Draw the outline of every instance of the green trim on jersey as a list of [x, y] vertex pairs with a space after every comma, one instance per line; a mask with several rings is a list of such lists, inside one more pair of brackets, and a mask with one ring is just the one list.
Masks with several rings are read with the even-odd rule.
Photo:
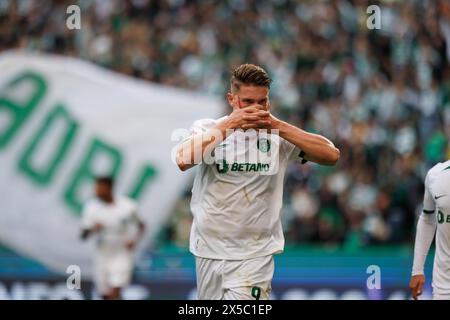
[[302, 159], [301, 164], [305, 164], [308, 160], [304, 159], [304, 157], [306, 154], [303, 150], [299, 153], [299, 157]]
[[423, 213], [428, 214], [434, 214], [435, 212], [435, 210], [427, 210], [423, 209]]

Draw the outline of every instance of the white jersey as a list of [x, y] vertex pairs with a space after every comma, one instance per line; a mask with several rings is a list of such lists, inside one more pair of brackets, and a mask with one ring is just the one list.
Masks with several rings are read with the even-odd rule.
[[104, 226], [97, 235], [97, 248], [99, 253], [112, 253], [127, 250], [125, 246], [127, 241], [131, 239], [132, 227], [137, 223], [137, 205], [134, 200], [123, 196], [116, 196], [113, 203], [107, 203], [97, 199], [93, 199], [87, 202], [83, 209], [81, 224], [83, 229], [91, 229], [98, 223]]
[[442, 163], [439, 163], [428, 171], [425, 181], [425, 190], [423, 207], [423, 211], [419, 219], [417, 230], [415, 249], [413, 270], [412, 274], [423, 274], [425, 259], [432, 241], [436, 232], [435, 242], [436, 246], [433, 270], [433, 295], [450, 295], [450, 160]]
[[[191, 210], [194, 217], [190, 237], [190, 250], [195, 256], [212, 259], [229, 260], [244, 260], [264, 256], [283, 251], [284, 247], [284, 237], [280, 217], [282, 202], [284, 177], [289, 159], [297, 159], [304, 163], [304, 153], [289, 142], [274, 134], [262, 134], [252, 130], [245, 131], [237, 131], [232, 134], [215, 148], [213, 156], [214, 163], [208, 164], [204, 162], [199, 164], [192, 191]], [[196, 121], [191, 130], [193, 135], [204, 132], [226, 118], [222, 118], [217, 120], [207, 119]]]

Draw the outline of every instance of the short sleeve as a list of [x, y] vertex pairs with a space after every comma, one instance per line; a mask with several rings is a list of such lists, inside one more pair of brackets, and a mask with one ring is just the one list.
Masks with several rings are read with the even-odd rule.
[[81, 219], [81, 225], [82, 229], [90, 229], [94, 227], [95, 223], [95, 206], [92, 202], [88, 202], [83, 208]]
[[309, 160], [307, 160], [304, 158], [305, 156], [306, 155], [304, 151], [296, 147], [295, 146], [290, 157], [290, 160], [293, 160], [302, 164], [304, 164]]
[[194, 122], [190, 128], [189, 132], [190, 130], [191, 135], [194, 135], [206, 132], [208, 128], [205, 124], [205, 120], [198, 120]]
[[282, 139], [280, 151], [282, 154], [288, 158], [288, 160], [292, 160], [298, 162], [302, 164], [304, 164], [308, 161], [303, 157], [306, 155], [304, 151], [295, 146], [295, 145], [284, 139]]
[[202, 120], [197, 120], [193, 123], [189, 129], [189, 135], [183, 139], [180, 143], [181, 144], [188, 140], [193, 136], [206, 132], [210, 126], [214, 125], [214, 124], [213, 120], [209, 119], [200, 119]]
[[138, 207], [137, 202], [131, 199], [127, 199], [130, 215], [134, 217], [138, 217]]
[[138, 210], [138, 205], [136, 201], [132, 199], [127, 197], [123, 197], [122, 200], [124, 202], [126, 213], [125, 213], [127, 221], [133, 223], [139, 223], [139, 221], [141, 221]]

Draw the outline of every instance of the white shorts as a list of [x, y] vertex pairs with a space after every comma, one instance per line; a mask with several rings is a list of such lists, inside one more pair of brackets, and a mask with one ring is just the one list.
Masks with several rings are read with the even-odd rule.
[[435, 300], [450, 300], [450, 295], [448, 294], [434, 294], [433, 292], [433, 296], [432, 299]]
[[133, 256], [131, 252], [127, 251], [122, 251], [118, 252], [105, 254], [103, 253], [97, 253], [95, 261], [95, 271], [94, 280], [97, 291], [102, 295], [106, 295], [110, 293], [111, 289], [116, 288], [122, 288], [127, 286], [130, 282], [133, 269]]
[[271, 286], [274, 270], [274, 266], [273, 255], [245, 260], [218, 260], [196, 257], [197, 289], [198, 299], [203, 300], [268, 300], [271, 292]]

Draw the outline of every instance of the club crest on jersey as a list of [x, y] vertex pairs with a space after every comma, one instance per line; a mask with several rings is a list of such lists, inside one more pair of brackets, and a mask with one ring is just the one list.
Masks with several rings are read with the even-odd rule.
[[262, 152], [266, 153], [270, 151], [271, 145], [269, 140], [265, 138], [262, 138], [257, 141], [257, 148]]

